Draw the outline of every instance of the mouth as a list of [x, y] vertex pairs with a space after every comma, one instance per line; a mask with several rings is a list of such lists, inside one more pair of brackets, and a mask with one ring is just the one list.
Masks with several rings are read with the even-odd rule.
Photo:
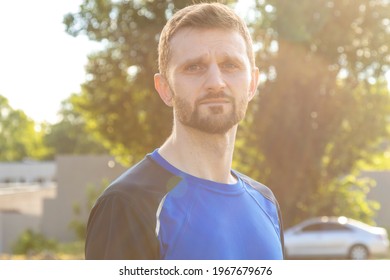
[[217, 105], [230, 103], [230, 100], [226, 98], [208, 98], [201, 100], [199, 103], [199, 105]]

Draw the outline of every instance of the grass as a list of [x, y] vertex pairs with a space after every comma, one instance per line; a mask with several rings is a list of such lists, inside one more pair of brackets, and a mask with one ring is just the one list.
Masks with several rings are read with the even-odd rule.
[[0, 255], [0, 260], [84, 260], [84, 241], [75, 241], [77, 242], [65, 243], [59, 243], [56, 249], [52, 251], [50, 250], [44, 250], [40, 252], [34, 252], [27, 254], [21, 255], [23, 254], [6, 254]]

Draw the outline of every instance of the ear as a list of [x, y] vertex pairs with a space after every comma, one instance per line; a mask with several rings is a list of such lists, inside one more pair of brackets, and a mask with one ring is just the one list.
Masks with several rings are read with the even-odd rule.
[[173, 101], [173, 95], [170, 88], [169, 84], [165, 77], [163, 76], [159, 73], [158, 73], [154, 75], [154, 84], [155, 88], [158, 93], [160, 97], [166, 105], [172, 107]]
[[259, 71], [258, 67], [255, 67], [252, 71], [251, 75], [251, 79], [250, 86], [248, 94], [248, 99], [249, 101], [252, 100], [256, 92], [258, 87], [259, 77]]

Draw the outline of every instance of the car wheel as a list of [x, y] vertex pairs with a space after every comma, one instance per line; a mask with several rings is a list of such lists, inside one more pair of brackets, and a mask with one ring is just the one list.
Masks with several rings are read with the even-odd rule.
[[356, 260], [363, 260], [368, 259], [369, 255], [368, 248], [367, 250], [366, 246], [359, 244], [352, 246], [349, 252], [349, 259]]

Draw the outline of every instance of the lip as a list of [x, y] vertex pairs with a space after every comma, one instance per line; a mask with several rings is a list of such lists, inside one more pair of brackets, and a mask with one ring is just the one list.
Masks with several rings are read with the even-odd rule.
[[198, 104], [221, 104], [230, 103], [230, 101], [228, 99], [224, 98], [208, 98], [203, 100]]

